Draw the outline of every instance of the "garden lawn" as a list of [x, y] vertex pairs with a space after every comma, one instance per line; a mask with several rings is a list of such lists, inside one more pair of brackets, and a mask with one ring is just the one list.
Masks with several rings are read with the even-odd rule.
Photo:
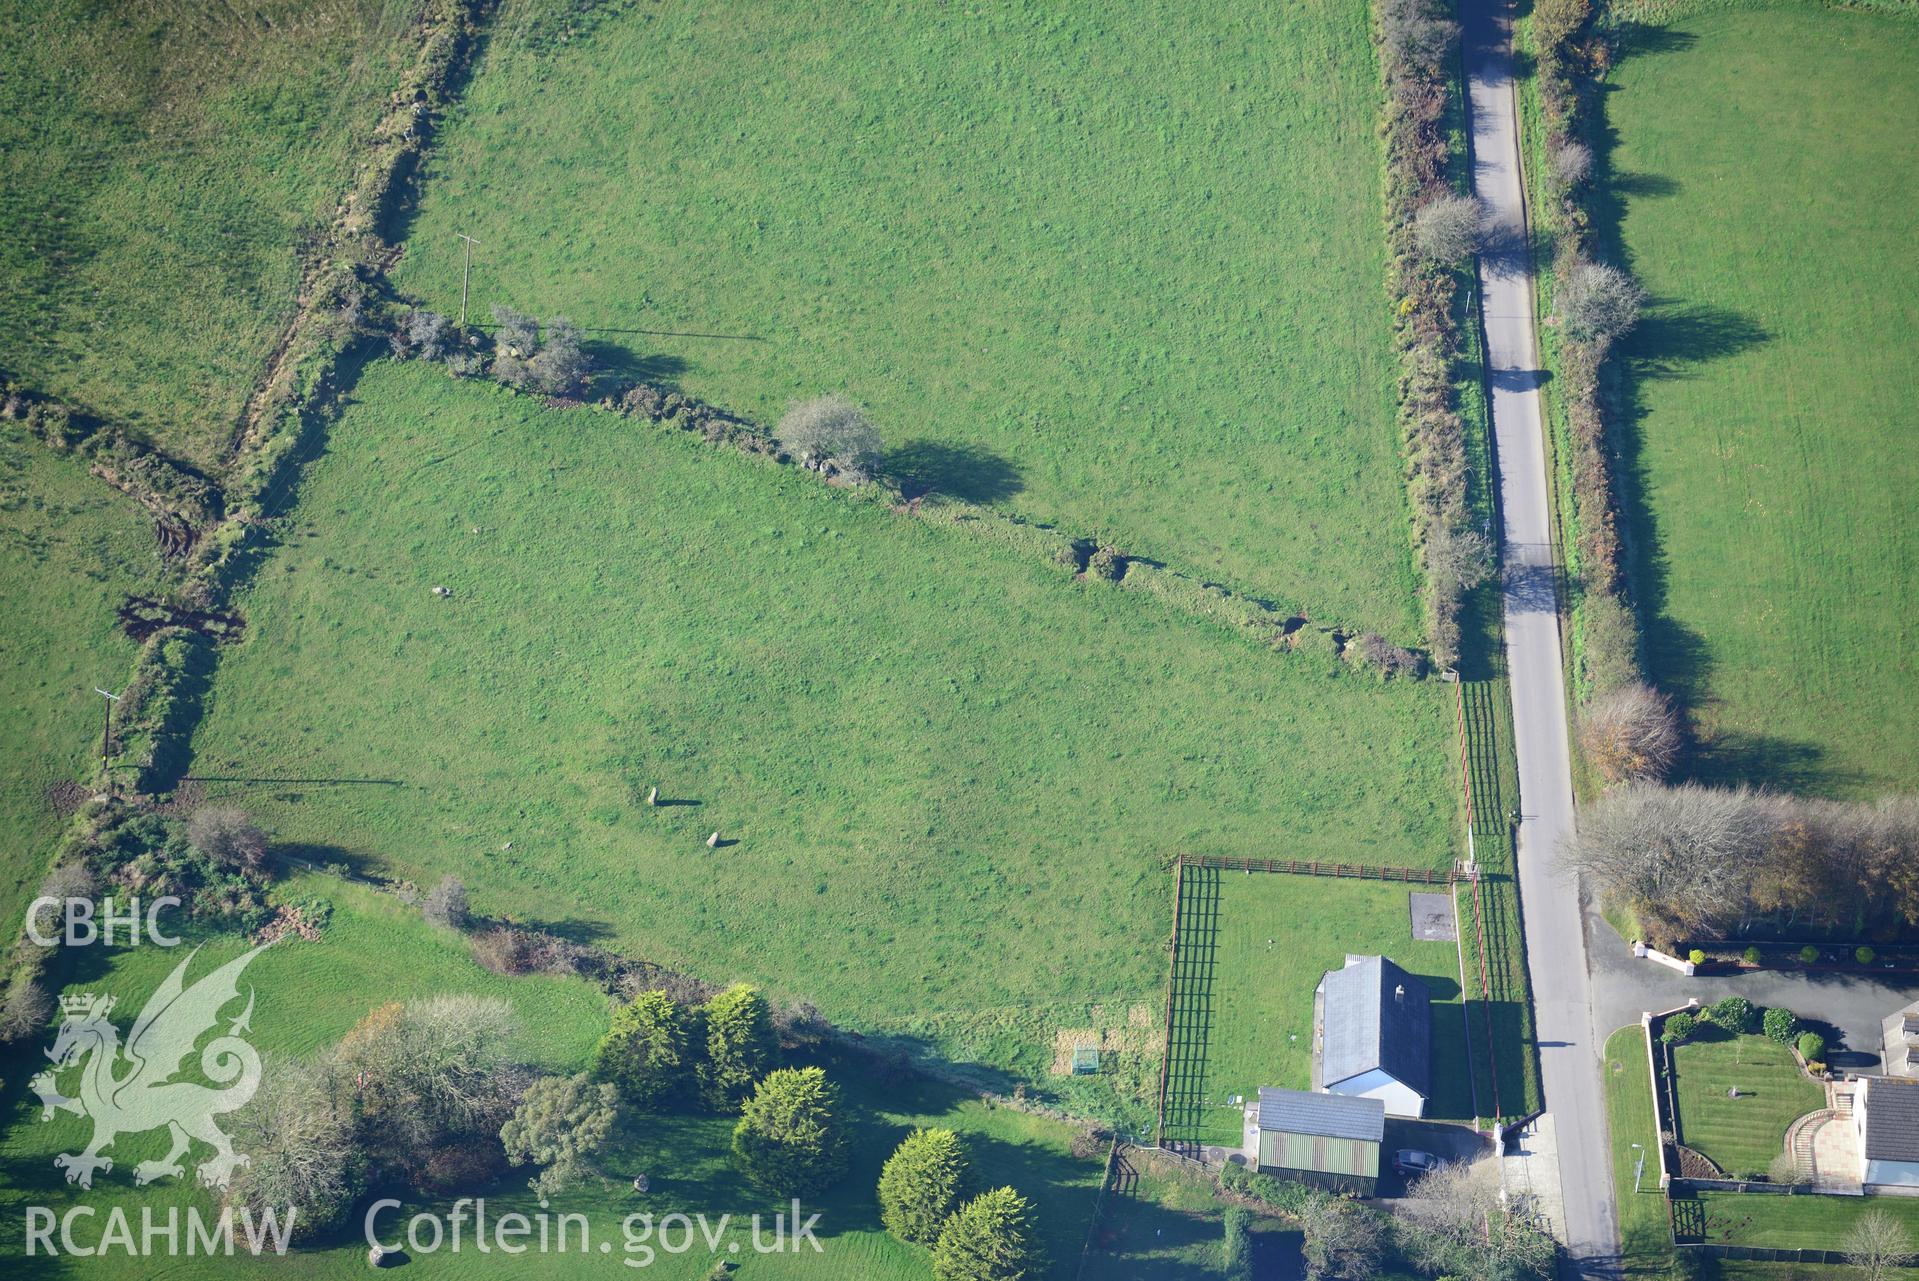
[[[1710, 1242], [1768, 1247], [1843, 1250], [1845, 1237], [1862, 1215], [1876, 1210], [1884, 1212], [1902, 1224], [1915, 1241], [1919, 1241], [1919, 1199], [1893, 1196], [1859, 1197], [1801, 1196], [1707, 1192], [1699, 1194], [1706, 1213], [1706, 1240]], [[1919, 1269], [1907, 1269], [1901, 1275], [1919, 1274]]]
[[1747, 780], [1837, 795], [1869, 795], [1919, 784], [1919, 685], [1912, 669], [1914, 600], [1919, 594], [1919, 529], [1910, 516], [1919, 485], [1919, 242], [1910, 233], [1919, 168], [1904, 162], [1919, 109], [1919, 21], [1809, 4], [1718, 8], [1635, 36], [1608, 81], [1605, 112], [1614, 136], [1608, 182], [1620, 195], [1616, 233], [1654, 301], [1621, 350], [1630, 408], [1621, 421], [1638, 508], [1631, 525], [1652, 675], [1687, 703], [1707, 743], [1699, 774], [1715, 781]]
[[[1704, 1024], [1697, 1038], [1677, 1047], [1673, 1055], [1678, 1094], [1680, 1141], [1707, 1156], [1727, 1172], [1763, 1175], [1772, 1161], [1783, 1153], [1786, 1129], [1795, 1118], [1824, 1106], [1824, 1090], [1804, 1076], [1788, 1048], [1762, 1035], [1730, 1036]], [[1728, 1090], [1738, 1088], [1739, 1098], [1729, 1098]]]
[[[1182, 974], [1194, 976], [1176, 1005], [1171, 1098], [1188, 1100], [1184, 1107], [1169, 1103], [1168, 1135], [1233, 1146], [1243, 1141], [1241, 1108], [1226, 1101], [1236, 1095], [1251, 1100], [1261, 1085], [1304, 1090], [1311, 1086], [1314, 991], [1326, 971], [1343, 967], [1347, 954], [1384, 955], [1424, 981], [1430, 990], [1434, 1093], [1427, 1112], [1433, 1118], [1473, 1118], [1474, 1109], [1460, 993], [1458, 951], [1451, 942], [1416, 942], [1411, 938], [1408, 886], [1371, 881], [1188, 869], [1180, 939]], [[1475, 1006], [1473, 1036], [1485, 1035]], [[1444, 885], [1409, 887], [1444, 892]]]
[[218, 461], [295, 296], [300, 237], [327, 221], [347, 181], [357, 146], [396, 83], [403, 55], [411, 56], [415, 0], [247, 0], [213, 10], [199, 5], [103, 6], [83, 0], [3, 0], [0, 4], [0, 369], [31, 387], [134, 425], [171, 451], [207, 465]]
[[195, 772], [210, 796], [251, 808], [307, 858], [368, 863], [426, 884], [452, 872], [468, 881], [477, 910], [547, 925], [713, 979], [752, 978], [858, 1025], [1071, 1003], [1157, 1001], [1164, 979], [1168, 857], [1179, 851], [1285, 855], [1445, 866], [1455, 856], [1451, 729], [1444, 685], [1381, 681], [1330, 659], [1281, 652], [1067, 570], [780, 467], [594, 409], [558, 410], [424, 366], [372, 365], [304, 486], [302, 505], [242, 606], [249, 630], [224, 656], [196, 743]]
[[119, 630], [114, 610], [126, 593], [156, 588], [162, 573], [150, 524], [138, 505], [91, 477], [78, 460], [54, 454], [13, 423], [0, 423], [0, 619], [0, 932], [13, 939], [50, 858], [62, 824], [48, 795], [53, 786], [91, 777], [98, 766], [102, 711], [96, 685], [118, 691], [131, 667], [137, 647]]
[[638, 5], [597, 16], [590, 34], [559, 43], [525, 0], [508, 0], [478, 71], [434, 156], [397, 285], [443, 312], [461, 305], [463, 232], [474, 236], [473, 313], [499, 303], [584, 324], [625, 373], [664, 378], [734, 410], [771, 421], [794, 399], [840, 390], [870, 406], [908, 482], [1009, 507], [1334, 621], [1415, 638], [1417, 615], [1397, 434], [1380, 209], [1379, 88], [1365, 5], [1317, 0], [1257, 11], [1229, 3], [836, 6], [830, 23], [807, 3]]
[[[1637, 1024], [1616, 1030], [1606, 1041], [1604, 1065], [1608, 1128], [1610, 1133], [1612, 1178], [1619, 1208], [1624, 1266], [1628, 1276], [1663, 1277], [1672, 1257], [1672, 1237], [1665, 1195], [1659, 1180], [1659, 1151], [1656, 1146], [1652, 1089], [1643, 1030]], [[1647, 1172], [1635, 1194], [1635, 1169], [1643, 1152]]]
[[[844, 1183], [808, 1201], [823, 1253], [754, 1254], [748, 1218], [761, 1213], [768, 1238], [781, 1201], [745, 1189], [729, 1159], [732, 1117], [636, 1115], [605, 1160], [616, 1180], [583, 1187], [555, 1199], [551, 1212], [586, 1214], [593, 1243], [609, 1241], [613, 1259], [583, 1266], [578, 1253], [519, 1256], [512, 1264], [513, 1276], [569, 1276], [655, 1251], [645, 1273], [688, 1281], [706, 1276], [714, 1261], [703, 1246], [673, 1254], [622, 1225], [634, 1213], [729, 1215], [753, 1276], [775, 1278], [923, 1278], [928, 1255], [891, 1239], [880, 1228], [872, 1191], [880, 1163], [913, 1125], [944, 1125], [965, 1135], [979, 1177], [990, 1184], [1012, 1183], [1034, 1202], [1050, 1278], [1071, 1278], [1101, 1180], [1102, 1160], [1073, 1157], [1070, 1126], [985, 1104], [959, 1091], [915, 1077], [889, 1088], [876, 1085], [868, 1063], [827, 1058], [820, 1061], [844, 1088], [853, 1141], [852, 1169]], [[503, 997], [517, 1009], [523, 1029], [511, 1052], [552, 1071], [580, 1070], [608, 1019], [608, 999], [583, 980], [538, 976], [505, 978], [479, 968], [459, 935], [427, 924], [395, 897], [322, 875], [307, 875], [282, 888], [286, 899], [327, 898], [335, 908], [320, 942], [283, 942], [259, 956], [244, 977], [257, 996], [250, 1038], [272, 1071], [277, 1056], [309, 1054], [331, 1044], [378, 1003], [432, 995], [466, 993]], [[77, 1222], [76, 1235], [87, 1244], [112, 1207], [126, 1211], [137, 1233], [143, 1209], [213, 1212], [212, 1202], [188, 1181], [168, 1180], [140, 1190], [132, 1186], [133, 1163], [165, 1150], [164, 1133], [124, 1138], [113, 1147], [114, 1169], [98, 1175], [91, 1193], [69, 1190], [52, 1163], [53, 1154], [84, 1143], [89, 1122], [66, 1116], [44, 1124], [24, 1085], [39, 1048], [30, 1042], [4, 1065], [6, 1130], [0, 1138], [0, 1215], [18, 1225], [28, 1205], [92, 1207], [97, 1218]], [[365, 1244], [357, 1221], [343, 1241], [296, 1251], [286, 1259], [169, 1258], [165, 1274], [187, 1278], [245, 1276], [352, 1277], [365, 1275]], [[126, 1023], [188, 949], [144, 948], [85, 952], [70, 990], [105, 991], [119, 996]], [[408, 1271], [451, 1277], [500, 1275], [500, 1255], [476, 1253], [469, 1234], [463, 1252], [415, 1253]], [[60, 1274], [84, 1279], [150, 1276], [154, 1261], [118, 1256], [64, 1261]], [[519, 1175], [495, 1187], [462, 1190], [486, 1198], [488, 1216], [539, 1210]], [[187, 939], [202, 946], [191, 977], [240, 953], [246, 942], [219, 934]], [[406, 1218], [422, 1208], [447, 1216], [454, 1198], [412, 1203], [377, 1220], [382, 1240], [403, 1242]], [[0, 1244], [0, 1267], [23, 1267], [23, 1237], [10, 1232]], [[652, 1179], [644, 1197], [627, 1189], [631, 1171]]]

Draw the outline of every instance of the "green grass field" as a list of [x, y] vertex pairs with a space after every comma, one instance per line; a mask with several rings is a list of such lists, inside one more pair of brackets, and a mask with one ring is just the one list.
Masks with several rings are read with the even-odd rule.
[[1846, 796], [1909, 788], [1919, 779], [1919, 695], [1912, 675], [1912, 601], [1919, 592], [1919, 535], [1909, 515], [1919, 484], [1919, 352], [1909, 339], [1919, 319], [1919, 244], [1908, 232], [1919, 171], [1888, 159], [1903, 153], [1919, 106], [1919, 23], [1888, 15], [1788, 4], [1714, 9], [1638, 35], [1609, 79], [1605, 111], [1618, 143], [1609, 156], [1619, 238], [1655, 301], [1623, 349], [1626, 407], [1619, 419], [1637, 504], [1635, 586], [1643, 601], [1652, 674], [1687, 702], [1709, 744], [1698, 772]]
[[[1636, 1277], [1663, 1277], [1671, 1259], [1672, 1241], [1665, 1195], [1659, 1184], [1658, 1150], [1652, 1146], [1655, 1135], [1652, 1089], [1643, 1030], [1636, 1024], [1616, 1030], [1606, 1041], [1603, 1065], [1605, 1081], [1608, 1126], [1612, 1151], [1612, 1178], [1619, 1210], [1623, 1265], [1626, 1275]], [[1635, 1167], [1643, 1151], [1649, 1176], [1641, 1179], [1635, 1195]]]
[[392, 88], [418, 7], [410, 0], [244, 0], [215, 12], [189, 4], [102, 6], [79, 0], [5, 0], [0, 14], [0, 367], [30, 386], [140, 428], [168, 449], [206, 464], [217, 461], [294, 298], [300, 236], [327, 221], [346, 181], [359, 139]]
[[[1919, 1240], [1919, 1199], [1891, 1196], [1868, 1197], [1780, 1196], [1711, 1192], [1699, 1194], [1706, 1211], [1707, 1241], [1784, 1248], [1842, 1249], [1846, 1234], [1863, 1214], [1876, 1210], [1887, 1212]], [[1905, 1269], [1903, 1275], [1919, 1274], [1919, 1268]]]
[[[371, 366], [309, 477], [300, 514], [242, 606], [250, 627], [222, 662], [193, 767], [209, 794], [253, 809], [310, 858], [360, 860], [426, 881], [450, 872], [466, 878], [481, 910], [555, 925], [712, 978], [751, 977], [857, 1024], [976, 1018], [1098, 1001], [1159, 1001], [1167, 892], [1164, 860], [1177, 852], [1267, 853], [1444, 867], [1455, 856], [1451, 732], [1444, 685], [1378, 681], [1332, 661], [1269, 651], [1157, 604], [815, 480], [596, 410], [558, 411], [418, 365]], [[645, 806], [650, 786], [675, 805]], [[712, 830], [739, 844], [707, 849]]]
[[536, 6], [510, 2], [431, 169], [397, 284], [443, 311], [459, 310], [463, 231], [478, 238], [472, 297], [478, 316], [496, 301], [585, 324], [622, 369], [672, 379], [707, 399], [771, 420], [793, 399], [840, 389], [871, 406], [891, 445], [910, 447], [914, 478], [967, 497], [995, 502], [1334, 620], [1412, 637], [1418, 629], [1392, 394], [1375, 126], [1380, 92], [1363, 5], [1314, 0], [1258, 15], [1218, 0], [1196, 5], [841, 6], [829, 24], [805, 4], [638, 6], [599, 19], [590, 38], [535, 46], [517, 35]]
[[[1167, 1124], [1170, 1137], [1233, 1146], [1241, 1142], [1242, 1112], [1226, 1101], [1236, 1095], [1252, 1099], [1261, 1085], [1306, 1090], [1311, 1084], [1314, 991], [1325, 971], [1342, 967], [1347, 954], [1383, 954], [1426, 982], [1431, 993], [1434, 1090], [1427, 1114], [1434, 1118], [1472, 1118], [1474, 1111], [1465, 1026], [1461, 1013], [1458, 951], [1453, 943], [1412, 940], [1407, 886], [1370, 881], [1188, 869], [1181, 932], [1181, 991], [1191, 994], [1177, 999]], [[1414, 887], [1444, 893], [1444, 885]]]
[[[449, 992], [501, 996], [514, 1005], [522, 1024], [513, 1055], [551, 1070], [578, 1070], [605, 1025], [610, 1006], [598, 989], [576, 979], [495, 976], [474, 965], [460, 936], [427, 925], [394, 897], [325, 876], [306, 874], [283, 887], [289, 898], [325, 897], [335, 909], [321, 941], [283, 943], [263, 954], [246, 973], [258, 995], [251, 1039], [273, 1069], [274, 1055], [305, 1055], [335, 1041], [369, 1009], [385, 1001]], [[886, 1237], [870, 1192], [880, 1163], [911, 1126], [937, 1123], [964, 1133], [980, 1178], [1014, 1184], [1035, 1203], [1051, 1278], [1072, 1277], [1100, 1183], [1102, 1162], [1072, 1157], [1070, 1127], [982, 1102], [922, 1078], [885, 1090], [859, 1064], [825, 1058], [829, 1073], [847, 1088], [847, 1113], [855, 1123], [855, 1157], [849, 1178], [816, 1201], [823, 1254], [753, 1255], [746, 1228], [737, 1229], [754, 1276], [918, 1278], [926, 1274], [926, 1254]], [[629, 1247], [622, 1220], [633, 1213], [768, 1216], [783, 1206], [743, 1188], [726, 1155], [732, 1123], [722, 1116], [639, 1117], [606, 1160], [610, 1171], [648, 1171], [653, 1186], [643, 1197], [624, 1187], [590, 1185], [555, 1200], [552, 1212], [586, 1214], [594, 1241], [610, 1240], [617, 1261], [642, 1257], [643, 1240]], [[125, 1138], [114, 1146], [115, 1166], [86, 1194], [67, 1189], [50, 1158], [83, 1142], [88, 1122], [63, 1115], [44, 1125], [24, 1084], [38, 1051], [30, 1044], [2, 1066], [7, 1128], [0, 1142], [0, 1218], [20, 1223], [26, 1206], [123, 1208], [137, 1225], [142, 1210], [212, 1206], [204, 1194], [175, 1180], [136, 1190], [129, 1174], [135, 1161], [164, 1150], [164, 1135]], [[347, 1240], [299, 1250], [285, 1260], [170, 1259], [165, 1274], [184, 1277], [249, 1275], [358, 1276], [367, 1266], [357, 1224]], [[183, 958], [185, 951], [148, 947], [87, 953], [70, 990], [109, 991], [119, 997], [129, 1022], [147, 993]], [[433, 1276], [499, 1276], [500, 1258], [475, 1253], [417, 1255], [408, 1268]], [[679, 1255], [659, 1251], [646, 1274], [698, 1279], [713, 1265], [703, 1245]], [[513, 1265], [514, 1276], [578, 1276], [584, 1263], [576, 1253], [521, 1256]], [[538, 1211], [523, 1182], [510, 1176], [502, 1186], [471, 1191], [486, 1196], [490, 1214]], [[79, 1277], [150, 1275], [151, 1260], [111, 1258], [66, 1265]], [[192, 973], [238, 954], [246, 944], [230, 935], [188, 939], [203, 946]], [[400, 1238], [406, 1217], [423, 1208], [446, 1214], [452, 1200], [412, 1203], [380, 1221], [382, 1240]], [[0, 1244], [0, 1261], [29, 1275], [46, 1259], [22, 1260], [23, 1238], [10, 1232]]]
[[[1795, 1118], [1824, 1106], [1824, 1091], [1802, 1074], [1788, 1048], [1760, 1034], [1696, 1039], [1676, 1048], [1674, 1055], [1681, 1140], [1728, 1171], [1764, 1175], [1770, 1163], [1783, 1152], [1786, 1129]], [[1739, 1089], [1738, 1099], [1728, 1096], [1731, 1088]]]
[[7, 604], [0, 612], [0, 928], [13, 938], [61, 828], [47, 789], [88, 776], [98, 766], [102, 701], [93, 688], [120, 689], [137, 649], [119, 630], [114, 611], [125, 593], [154, 587], [162, 574], [150, 524], [140, 507], [87, 474], [81, 462], [53, 454], [13, 424], [0, 422], [0, 596]]

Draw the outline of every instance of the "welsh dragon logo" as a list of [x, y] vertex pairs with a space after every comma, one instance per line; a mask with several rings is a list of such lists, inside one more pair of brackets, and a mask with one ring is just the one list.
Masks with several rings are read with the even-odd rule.
[[[54, 1064], [29, 1082], [41, 1101], [43, 1122], [59, 1109], [92, 1119], [95, 1131], [84, 1152], [58, 1154], [53, 1161], [71, 1183], [90, 1189], [95, 1171], [112, 1171], [113, 1159], [100, 1154], [120, 1136], [168, 1128], [172, 1146], [163, 1158], [141, 1162], [133, 1168], [136, 1185], [184, 1173], [180, 1162], [195, 1138], [214, 1149], [214, 1155], [197, 1167], [200, 1184], [224, 1190], [238, 1166], [248, 1164], [213, 1118], [245, 1106], [259, 1086], [261, 1068], [258, 1054], [240, 1035], [249, 1029], [254, 997], [249, 988], [245, 1010], [199, 1053], [200, 1072], [216, 1086], [172, 1079], [181, 1073], [200, 1038], [219, 1023], [221, 1009], [239, 997], [239, 976], [266, 945], [261, 944], [187, 987], [183, 978], [198, 948], [177, 966], [140, 1011], [122, 1047], [118, 1030], [109, 1019], [115, 998], [96, 993], [61, 997], [62, 1019], [48, 1056]], [[64, 1096], [57, 1085], [60, 1074], [77, 1067], [81, 1071], [77, 1097]]]

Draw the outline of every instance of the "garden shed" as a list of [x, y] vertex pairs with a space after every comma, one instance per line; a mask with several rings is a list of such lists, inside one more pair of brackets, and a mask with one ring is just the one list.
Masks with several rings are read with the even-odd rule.
[[1371, 1196], [1378, 1178], [1386, 1108], [1381, 1100], [1266, 1087], [1260, 1088], [1253, 1125], [1258, 1171], [1336, 1191]]

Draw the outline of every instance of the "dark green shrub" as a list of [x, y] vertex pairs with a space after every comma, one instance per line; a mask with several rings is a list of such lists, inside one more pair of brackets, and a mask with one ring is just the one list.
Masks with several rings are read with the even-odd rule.
[[848, 1145], [840, 1115], [840, 1095], [819, 1067], [775, 1070], [759, 1083], [752, 1098], [747, 1101], [733, 1135], [732, 1151], [744, 1175], [759, 1188], [784, 1196], [810, 1195], [834, 1184], [846, 1171]]
[[1763, 959], [1761, 950], [1756, 946], [1749, 946], [1743, 954], [1743, 958], [1747, 965], [1757, 966], [1761, 964]]
[[1705, 1017], [1717, 1026], [1736, 1034], [1755, 1032], [1760, 1028], [1760, 1011], [1748, 999], [1738, 996], [1729, 996], [1716, 1002], [1706, 1010]]
[[934, 1251], [933, 1272], [936, 1281], [1022, 1281], [1035, 1275], [1041, 1263], [1030, 1204], [1010, 1186], [988, 1191], [968, 1202], [946, 1222]]
[[1679, 1013], [1671, 1016], [1666, 1020], [1662, 1034], [1662, 1040], [1671, 1045], [1678, 1045], [1689, 1039], [1697, 1031], [1698, 1021], [1692, 1014]]
[[1826, 1049], [1825, 1039], [1820, 1034], [1810, 1031], [1802, 1031], [1798, 1036], [1796, 1046], [1800, 1055], [1809, 1062], [1823, 1062]]
[[700, 1091], [706, 1104], [719, 1112], [735, 1109], [773, 1062], [778, 1043], [767, 1001], [757, 989], [740, 983], [718, 994], [705, 1007], [705, 1059], [699, 1070]]
[[1854, 952], [1855, 961], [1861, 965], [1872, 965], [1876, 959], [1876, 952], [1871, 946], [1861, 945]]
[[1803, 946], [1798, 954], [1800, 960], [1803, 964], [1810, 965], [1816, 963], [1820, 958], [1819, 949], [1812, 945]]
[[598, 1079], [613, 1083], [627, 1101], [644, 1108], [655, 1107], [680, 1094], [690, 1082], [693, 1068], [691, 1021], [686, 1011], [665, 992], [656, 990], [642, 992], [628, 1005], [615, 1012], [610, 1027], [594, 1051], [593, 1068]]
[[968, 1174], [966, 1155], [958, 1136], [950, 1129], [918, 1129], [909, 1134], [883, 1166], [877, 1188], [882, 1220], [888, 1231], [905, 1242], [931, 1247], [937, 1243], [943, 1225], [959, 1206]]
[[1762, 1020], [1763, 1030], [1766, 1036], [1783, 1045], [1792, 1044], [1799, 1030], [1798, 1020], [1791, 1011], [1780, 1007], [1770, 1007], [1765, 1010]]

